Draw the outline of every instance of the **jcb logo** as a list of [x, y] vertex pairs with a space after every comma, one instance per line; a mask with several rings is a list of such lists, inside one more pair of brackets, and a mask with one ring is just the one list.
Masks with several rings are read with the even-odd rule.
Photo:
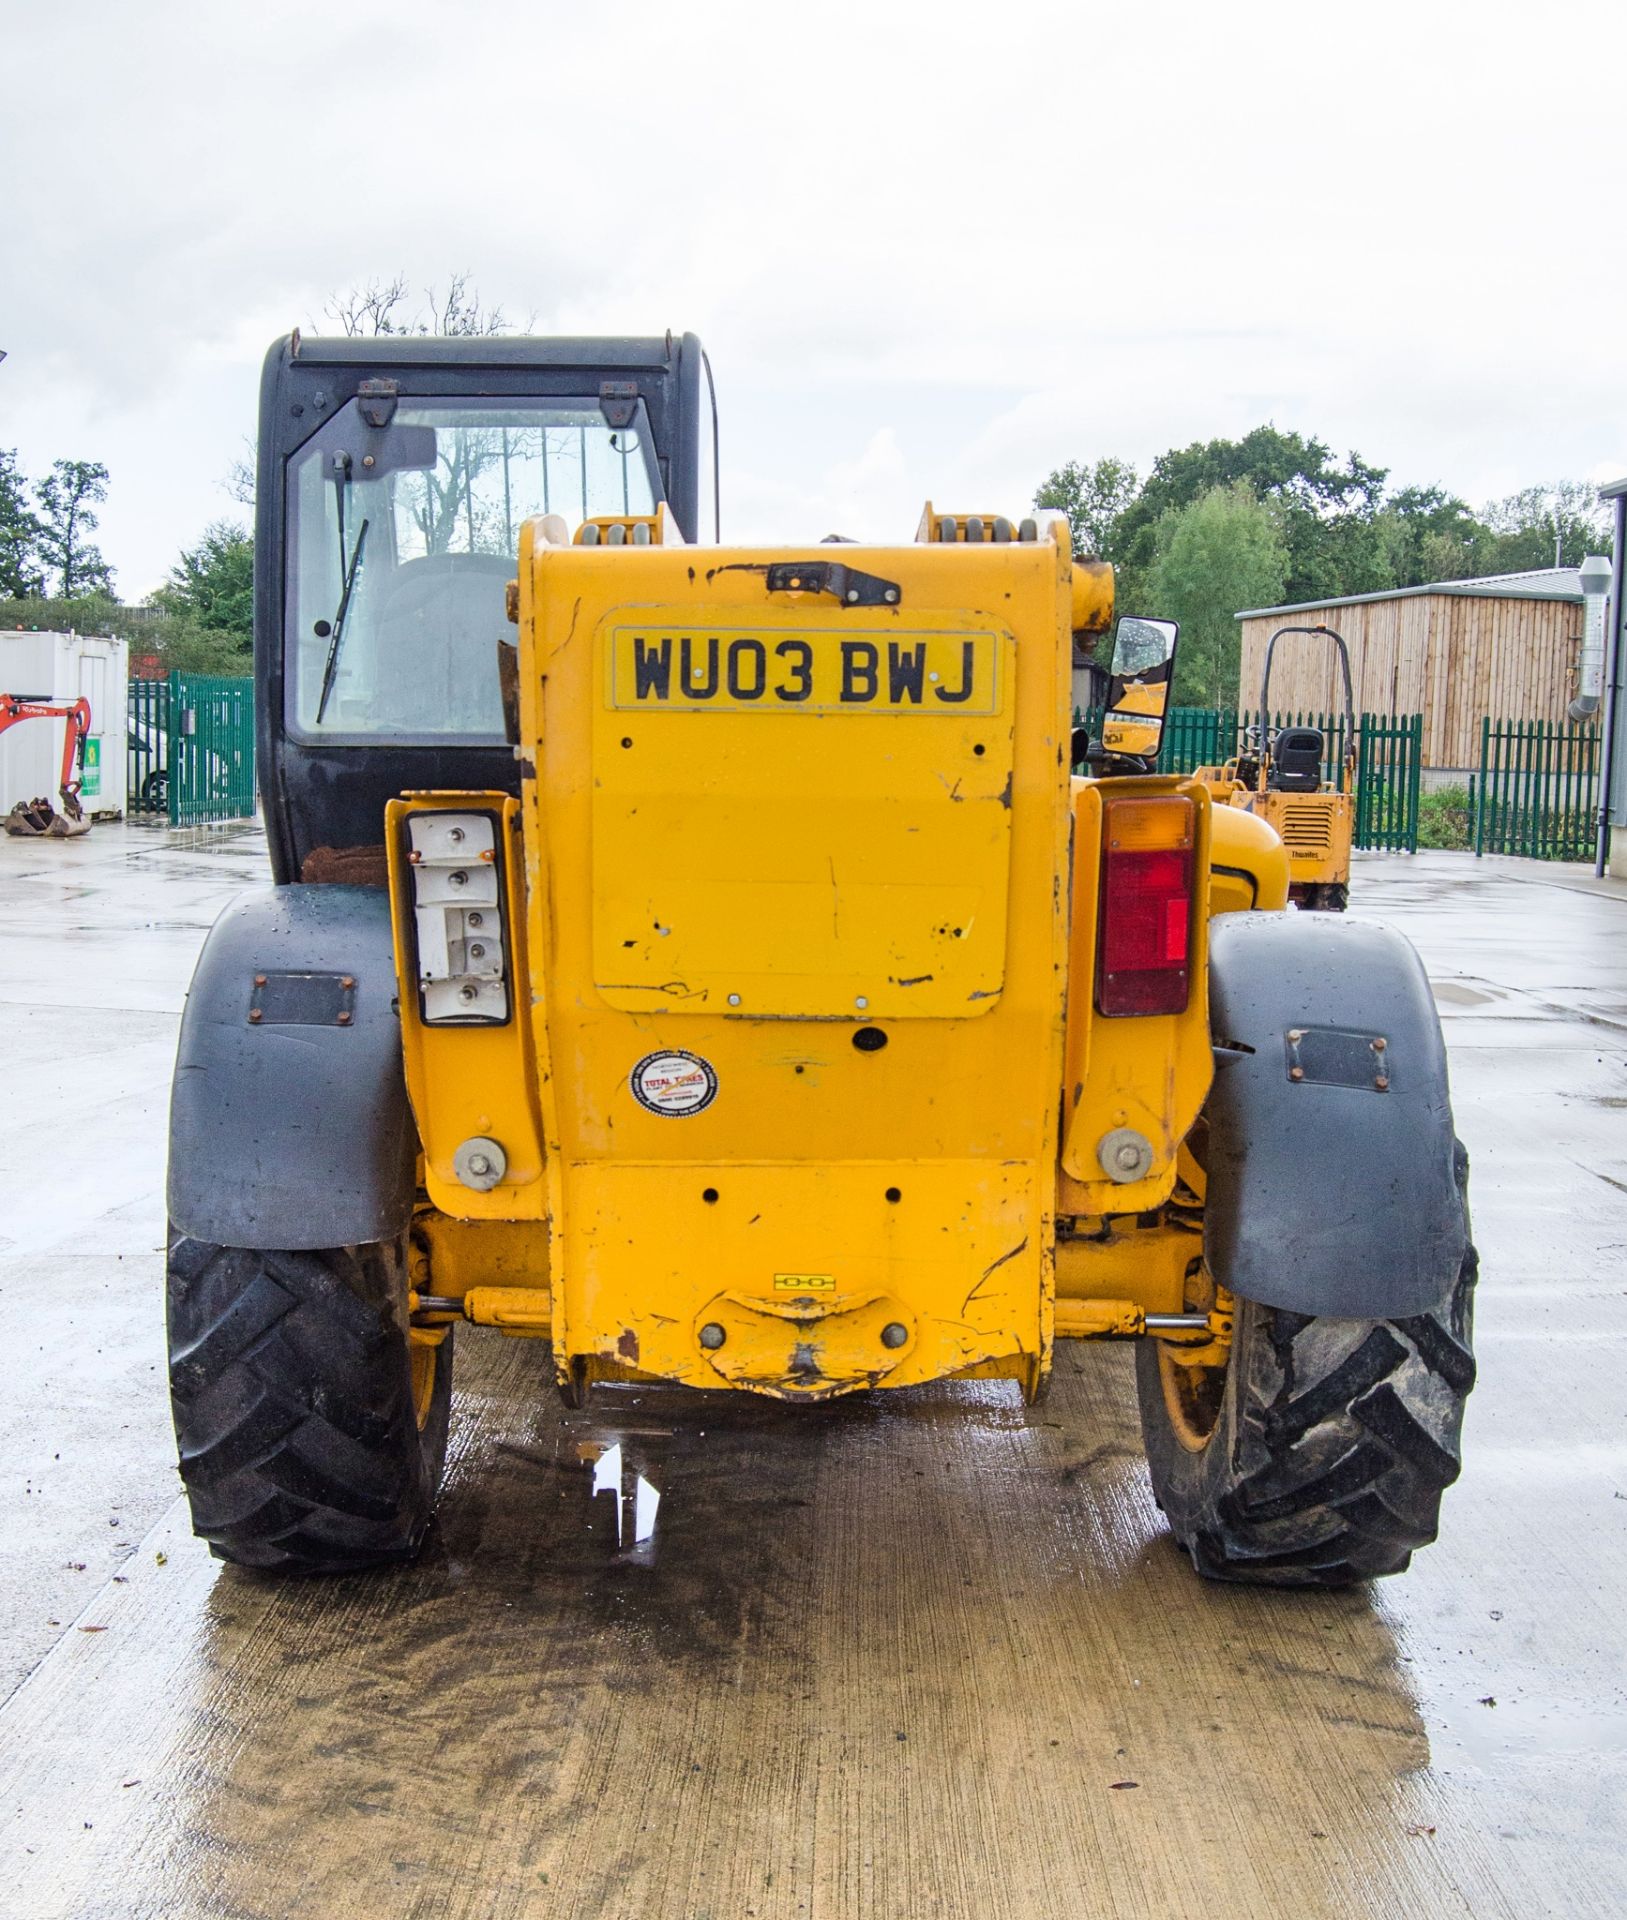
[[988, 715], [998, 709], [997, 650], [993, 633], [866, 631], [739, 631], [630, 626], [613, 629], [608, 678], [608, 705], [618, 709], [721, 710]]

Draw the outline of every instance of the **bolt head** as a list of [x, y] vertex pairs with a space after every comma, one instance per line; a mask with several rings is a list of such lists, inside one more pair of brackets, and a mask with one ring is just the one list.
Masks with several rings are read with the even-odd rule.
[[881, 1333], [882, 1344], [889, 1349], [901, 1348], [908, 1340], [908, 1330], [902, 1323], [892, 1322], [884, 1326]]
[[491, 1162], [489, 1156], [483, 1153], [475, 1153], [469, 1157], [469, 1168], [475, 1174], [483, 1177], [491, 1172]]
[[700, 1346], [709, 1351], [715, 1351], [725, 1344], [726, 1332], [720, 1323], [710, 1322], [702, 1326], [698, 1335]]

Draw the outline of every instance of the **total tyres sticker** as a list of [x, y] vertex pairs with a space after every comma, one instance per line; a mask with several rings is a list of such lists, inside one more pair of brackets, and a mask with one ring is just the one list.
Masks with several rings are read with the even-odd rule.
[[635, 1100], [650, 1113], [665, 1117], [685, 1117], [700, 1113], [713, 1103], [718, 1090], [718, 1076], [709, 1061], [683, 1050], [666, 1050], [645, 1055], [630, 1072], [629, 1084]]

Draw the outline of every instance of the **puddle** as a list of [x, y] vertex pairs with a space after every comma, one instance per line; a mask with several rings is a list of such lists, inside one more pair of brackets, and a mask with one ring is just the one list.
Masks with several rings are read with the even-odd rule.
[[1433, 996], [1437, 1002], [1455, 1006], [1475, 1006], [1493, 1004], [1498, 996], [1472, 988], [1457, 982], [1431, 982]]
[[[589, 1530], [605, 1524], [617, 1550], [648, 1557], [653, 1548], [661, 1493], [654, 1483], [625, 1457], [623, 1440], [590, 1439], [576, 1442], [576, 1461], [592, 1469]], [[609, 1513], [615, 1517], [608, 1521], [599, 1497], [609, 1495]], [[652, 1434], [670, 1434], [670, 1430], [651, 1430]]]

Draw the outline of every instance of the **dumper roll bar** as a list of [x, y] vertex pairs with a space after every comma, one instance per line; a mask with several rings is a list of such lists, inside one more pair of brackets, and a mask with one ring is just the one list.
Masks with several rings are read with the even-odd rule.
[[1270, 712], [1269, 691], [1273, 657], [1278, 641], [1286, 635], [1300, 635], [1324, 638], [1333, 642], [1341, 670], [1345, 732], [1344, 760], [1347, 770], [1353, 772], [1357, 758], [1357, 749], [1352, 682], [1347, 645], [1339, 633], [1327, 625], [1320, 624], [1313, 626], [1289, 626], [1276, 630], [1268, 643], [1262, 673], [1260, 704], [1261, 744], [1266, 746], [1265, 733]]

